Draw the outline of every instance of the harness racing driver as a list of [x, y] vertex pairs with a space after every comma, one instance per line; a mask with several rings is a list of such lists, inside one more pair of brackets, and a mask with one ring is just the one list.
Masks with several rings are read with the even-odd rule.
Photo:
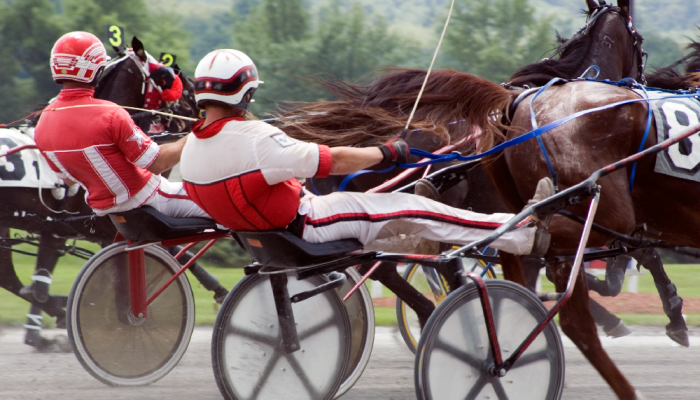
[[100, 72], [108, 60], [105, 48], [98, 38], [88, 32], [70, 32], [59, 38], [52, 49], [50, 64], [54, 82], [64, 85], [57, 99], [44, 110], [35, 131], [35, 138], [37, 146], [54, 172], [69, 185], [80, 184], [86, 191], [86, 201], [97, 215], [129, 210], [145, 205], [151, 206], [164, 214], [175, 217], [210, 217], [188, 197], [181, 184], [172, 182], [158, 175], [174, 166], [179, 160], [186, 138], [160, 146], [154, 142], [137, 127], [127, 112], [112, 102], [94, 99], [94, 87], [97, 83]]
[[[363, 245], [402, 234], [416, 236], [433, 241], [464, 244], [480, 239], [511, 218], [512, 214], [482, 214], [450, 207], [425, 197], [402, 193], [382, 193], [374, 194], [339, 192], [321, 196], [302, 194], [302, 186], [295, 178], [326, 177], [330, 175], [346, 175], [385, 161], [400, 163], [408, 161], [409, 151], [407, 144], [401, 139], [395, 139], [377, 147], [333, 147], [303, 142], [290, 138], [281, 130], [262, 121], [244, 121], [244, 115], [260, 82], [254, 62], [245, 53], [230, 49], [212, 51], [200, 61], [195, 72], [195, 96], [199, 107], [206, 110], [206, 118], [193, 126], [193, 135], [188, 136], [181, 158], [181, 171], [185, 188], [190, 197], [219, 223], [233, 230], [261, 231], [285, 228], [308, 242], [319, 243], [351, 238], [358, 239]], [[518, 255], [544, 255], [549, 245], [548, 221], [541, 221], [539, 225], [519, 227], [508, 232], [492, 243], [493, 247]], [[554, 194], [550, 179], [545, 178], [539, 182], [535, 196], [531, 201], [540, 201]]]

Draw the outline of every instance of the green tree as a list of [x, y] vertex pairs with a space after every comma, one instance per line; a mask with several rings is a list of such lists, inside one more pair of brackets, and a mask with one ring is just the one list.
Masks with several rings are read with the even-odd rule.
[[300, 40], [307, 30], [307, 25], [308, 15], [302, 4], [302, 0], [263, 0], [262, 5], [270, 39], [275, 43], [280, 43], [292, 40]]
[[520, 66], [535, 62], [553, 47], [553, 33], [550, 16], [537, 21], [534, 17], [534, 11], [527, 0], [497, 0], [485, 2], [478, 0], [457, 0], [445, 39], [442, 65], [481, 76], [495, 82], [504, 82]]
[[[311, 81], [319, 75], [329, 74], [344, 80], [353, 81], [381, 67], [405, 64], [417, 51], [417, 46], [407, 44], [389, 32], [387, 22], [380, 16], [368, 16], [357, 3], [347, 8], [342, 6], [340, 1], [334, 1], [329, 5], [319, 8], [316, 14], [308, 17], [315, 21], [315, 28], [308, 22], [304, 32], [295, 30], [296, 34], [281, 35], [279, 28], [273, 24], [277, 17], [270, 17], [267, 11], [270, 3], [265, 0], [258, 7], [253, 9], [246, 20], [235, 25], [233, 29], [234, 38], [233, 47], [243, 51], [255, 61], [261, 79], [265, 82], [255, 96], [257, 102], [250, 109], [256, 113], [275, 111], [277, 102], [288, 101], [312, 101], [323, 100], [328, 95], [322, 86]], [[307, 13], [300, 7], [294, 9], [301, 15]], [[280, 43], [279, 37], [285, 38]]]
[[9, 88], [14, 87], [17, 105], [11, 108], [12, 114], [8, 115], [10, 110], [0, 110], [5, 118], [14, 120], [20, 117], [35, 103], [44, 102], [57, 94], [59, 87], [52, 81], [49, 65], [49, 54], [54, 43], [62, 34], [60, 22], [56, 16], [55, 6], [47, 0], [24, 0], [10, 2], [0, 15], [0, 35], [3, 40], [3, 53], [12, 58], [14, 62], [7, 60], [2, 62], [9, 67], [10, 71], [3, 70], [3, 75], [8, 73], [7, 77], [0, 80]]

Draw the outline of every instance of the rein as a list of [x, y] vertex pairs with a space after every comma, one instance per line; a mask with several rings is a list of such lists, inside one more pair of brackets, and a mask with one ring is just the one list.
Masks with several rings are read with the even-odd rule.
[[[347, 176], [341, 184], [339, 191], [342, 191], [349, 181], [357, 176], [367, 173], [381, 173], [390, 171], [397, 165], [401, 168], [419, 168], [438, 163], [454, 161], [471, 161], [495, 154], [508, 148], [524, 142], [533, 138], [537, 138], [544, 133], [560, 126], [572, 120], [588, 114], [638, 102], [647, 102], [670, 99], [681, 97], [688, 98], [699, 98], [700, 94], [696, 93], [682, 93], [671, 96], [667, 96], [653, 99], [645, 98], [626, 100], [598, 107], [580, 111], [540, 127], [536, 127], [532, 131], [502, 143], [484, 152], [468, 156], [464, 156], [455, 151], [445, 155], [435, 154], [415, 148], [410, 148], [410, 153], [428, 160], [415, 163], [396, 164], [386, 169], [377, 171], [371, 170], [363, 170]], [[596, 81], [590, 78], [579, 80], [611, 84], [616, 86], [642, 88], [632, 78], [627, 78], [618, 82], [602, 81]], [[556, 82], [570, 82], [559, 78], [555, 78], [537, 92], [538, 94]], [[650, 125], [650, 118], [647, 123], [647, 131], [641, 145], [643, 147]], [[546, 160], [548, 158], [543, 147]], [[551, 164], [547, 166], [551, 169]]]

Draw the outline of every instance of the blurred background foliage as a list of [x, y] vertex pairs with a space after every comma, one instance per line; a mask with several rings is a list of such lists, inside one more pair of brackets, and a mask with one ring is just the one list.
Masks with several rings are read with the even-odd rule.
[[[64, 0], [0, 0], [0, 122], [8, 122], [22, 117], [37, 104], [44, 102], [57, 94], [59, 88], [51, 80], [48, 65], [48, 55], [53, 44], [60, 35], [71, 30], [89, 31], [106, 40], [105, 25], [114, 24], [125, 27], [127, 44], [135, 34], [156, 59], [162, 51], [176, 54], [179, 66], [191, 77], [198, 60], [211, 50], [224, 47], [238, 48], [253, 57], [265, 83], [257, 93], [252, 111], [258, 115], [274, 111], [279, 101], [311, 101], [325, 99], [327, 95], [312, 79], [331, 75], [356, 82], [390, 66], [427, 68], [448, 10], [450, 0]], [[555, 31], [568, 37], [585, 23], [581, 10], [586, 6], [583, 0], [458, 0], [436, 67], [462, 70], [500, 83], [508, 78], [518, 67], [547, 56], [554, 48]], [[636, 0], [635, 23], [645, 37], [644, 48], [650, 53], [649, 66], [665, 66], [681, 57], [685, 45], [696, 36], [695, 18], [700, 8], [700, 0]]]

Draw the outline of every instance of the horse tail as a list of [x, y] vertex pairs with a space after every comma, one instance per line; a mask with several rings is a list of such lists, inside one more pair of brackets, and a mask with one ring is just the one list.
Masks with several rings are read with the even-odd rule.
[[[366, 85], [356, 85], [336, 78], [321, 82], [338, 100], [309, 103], [291, 103], [280, 118], [281, 126], [286, 133], [296, 139], [336, 146], [359, 144], [371, 145], [381, 143], [400, 134], [405, 126], [424, 80], [426, 71], [417, 69], [392, 69]], [[513, 99], [512, 93], [504, 88], [485, 79], [453, 70], [435, 70], [430, 76], [410, 126], [410, 130], [419, 130], [435, 136], [444, 144], [449, 144], [471, 135], [477, 140], [464, 144], [459, 150], [474, 149], [474, 142], [479, 143], [478, 150], [483, 151], [503, 140], [503, 132], [508, 129], [506, 112]]]

